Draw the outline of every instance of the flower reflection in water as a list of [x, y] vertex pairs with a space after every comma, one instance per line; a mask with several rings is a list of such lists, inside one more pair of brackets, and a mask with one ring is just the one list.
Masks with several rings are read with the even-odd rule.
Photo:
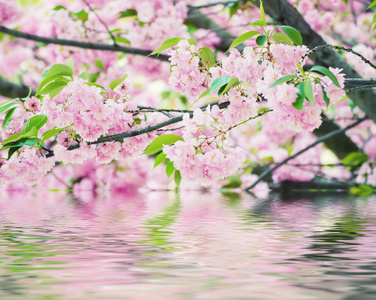
[[246, 194], [210, 192], [205, 193], [181, 191], [180, 196], [174, 192], [152, 192], [144, 193], [132, 192], [95, 197], [91, 194], [80, 193], [80, 198], [73, 198], [64, 193], [19, 192], [2, 192], [0, 200], [0, 295], [6, 298], [50, 296], [57, 299], [135, 299], [147, 297], [157, 299], [280, 299], [282, 294], [287, 299], [339, 299], [355, 297], [365, 299], [376, 293], [376, 254], [374, 250], [376, 241], [376, 199], [353, 199], [336, 196], [320, 195], [304, 199], [286, 200], [275, 198], [260, 200]]

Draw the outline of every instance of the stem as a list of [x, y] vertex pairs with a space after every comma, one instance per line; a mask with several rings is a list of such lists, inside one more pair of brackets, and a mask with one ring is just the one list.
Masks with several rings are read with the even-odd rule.
[[333, 138], [335, 135], [346, 132], [348, 130], [356, 126], [368, 118], [363, 118], [355, 122], [344, 128], [333, 131], [325, 135], [318, 139], [313, 143], [304, 148], [293, 155], [290, 156], [281, 162], [277, 164], [272, 168], [263, 172], [256, 181], [245, 189], [247, 191], [253, 188], [262, 180], [267, 176], [280, 167], [285, 164], [292, 159], [293, 159], [305, 152], [311, 148], [323, 142], [328, 139]]
[[93, 12], [99, 21], [105, 28], [107, 32], [108, 32], [110, 36], [113, 41], [114, 45], [117, 45], [115, 38], [111, 32], [106, 24], [100, 17], [87, 1], [88, 0], [83, 0], [83, 1], [87, 6], [90, 10], [91, 11]]

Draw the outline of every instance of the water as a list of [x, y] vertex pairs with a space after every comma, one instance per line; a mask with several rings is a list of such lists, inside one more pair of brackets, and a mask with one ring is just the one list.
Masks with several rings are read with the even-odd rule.
[[288, 200], [272, 197], [266, 200], [260, 200], [246, 194], [182, 192], [178, 195], [173, 192], [154, 192], [96, 197], [89, 193], [77, 200], [62, 193], [4, 193], [0, 195], [0, 299], [258, 299], [376, 299], [376, 198], [363, 199], [340, 195], [313, 194]]

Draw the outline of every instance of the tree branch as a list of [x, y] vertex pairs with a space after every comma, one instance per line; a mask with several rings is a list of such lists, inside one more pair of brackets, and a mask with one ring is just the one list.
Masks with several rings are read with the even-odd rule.
[[244, 4], [248, 2], [254, 2], [251, 0], [234, 0], [232, 1], [226, 1], [214, 2], [202, 5], [196, 6], [192, 6], [188, 5], [188, 9], [191, 10], [206, 8], [215, 6], [220, 5], [221, 5], [225, 7], [232, 4]]
[[352, 128], [356, 126], [368, 118], [362, 118], [346, 127], [341, 129], [336, 130], [325, 135], [316, 140], [316, 141], [293, 155], [290, 156], [281, 162], [275, 165], [274, 167], [263, 172], [259, 177], [253, 184], [246, 188], [247, 191], [253, 188], [254, 187], [262, 180], [267, 176], [280, 167], [285, 164], [292, 159], [293, 159], [310, 149], [326, 140], [330, 139], [339, 134], [343, 133]]
[[26, 97], [29, 93], [29, 87], [21, 85], [18, 85], [14, 83], [8, 81], [4, 79], [0, 78], [0, 96], [3, 96], [9, 98], [21, 98]]
[[8, 28], [0, 25], [0, 32], [12, 36], [43, 43], [48, 44], [53, 44], [69, 46], [87, 49], [96, 50], [102, 50], [115, 52], [119, 52], [137, 55], [146, 56], [162, 61], [168, 61], [170, 56], [161, 54], [159, 56], [155, 55], [148, 56], [152, 53], [152, 51], [134, 48], [115, 45], [103, 44], [70, 40], [55, 38], [48, 38], [26, 33]]
[[[132, 137], [148, 133], [179, 122], [183, 121], [183, 115], [179, 115], [168, 119], [168, 120], [139, 129], [109, 136], [99, 138], [97, 141], [90, 143], [93, 144], [97, 144], [114, 141], [121, 141], [126, 138]], [[224, 102], [220, 104], [215, 103], [210, 105], [211, 108], [215, 105], [218, 105], [220, 109], [225, 109], [230, 103], [228, 102]], [[77, 149], [81, 146], [77, 143], [68, 147], [68, 150], [72, 150]], [[45, 157], [50, 157], [54, 156], [52, 149]], [[206, 110], [207, 106], [201, 108], [202, 110]], [[194, 113], [190, 113], [190, 117], [192, 117]]]
[[[224, 52], [227, 51], [230, 46], [235, 39], [235, 37], [218, 25], [205, 15], [198, 10], [194, 11], [190, 11], [187, 18], [186, 23], [189, 23], [199, 28], [203, 28], [215, 31], [220, 39], [221, 39], [221, 43], [216, 48]], [[333, 140], [326, 140], [325, 144], [339, 159], [344, 158], [347, 154], [351, 152], [355, 152], [359, 150], [357, 146], [349, 137], [343, 134], [337, 137], [337, 139]], [[316, 136], [320, 137], [333, 131], [339, 129], [338, 125], [337, 125], [332, 121], [326, 119], [328, 118], [323, 118], [323, 122], [321, 126], [313, 132]], [[273, 7], [274, 0], [270, 0], [267, 4], [270, 12]], [[280, 5], [277, 2], [282, 0], [275, 0], [278, 6], [274, 8], [277, 12], [272, 14], [277, 17], [278, 10]], [[243, 50], [245, 46], [242, 44], [236, 47], [239, 51]], [[301, 20], [302, 18], [298, 12], [296, 12], [300, 17]], [[265, 0], [264, 2], [263, 1], [265, 7]]]
[[[295, 8], [285, 0], [263, 0], [263, 5], [266, 13], [280, 24], [291, 26], [299, 30], [303, 38], [303, 44], [307, 45], [310, 49], [327, 44], [322, 37], [315, 32]], [[335, 67], [342, 68], [347, 78], [362, 78], [356, 71], [343, 60], [331, 49], [319, 49], [309, 57], [316, 63], [325, 67]], [[373, 89], [363, 89], [354, 91], [348, 93], [349, 97], [369, 116], [369, 118], [376, 122], [376, 101], [373, 100], [376, 98], [376, 91]]]

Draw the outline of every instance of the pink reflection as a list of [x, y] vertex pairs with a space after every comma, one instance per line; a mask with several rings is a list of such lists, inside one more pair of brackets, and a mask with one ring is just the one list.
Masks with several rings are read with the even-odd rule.
[[[376, 227], [373, 223], [358, 227], [365, 231], [351, 241], [354, 245], [333, 244], [338, 253], [330, 254], [329, 241], [319, 236], [338, 231], [347, 218], [352, 222], [376, 215], [376, 206], [371, 200], [357, 203], [328, 201], [318, 205], [303, 199], [293, 202], [274, 200], [261, 201], [248, 195], [232, 195], [229, 199], [216, 192], [181, 192], [180, 196], [173, 192], [158, 192], [138, 193], [133, 191], [128, 194], [117, 193], [100, 195], [95, 198], [90, 194], [74, 199], [63, 193], [7, 192], [0, 196], [0, 254], [3, 264], [0, 270], [0, 276], [15, 276], [11, 269], [29, 267], [21, 273], [34, 276], [24, 278], [20, 284], [31, 295], [62, 294], [64, 298], [119, 299], [137, 299], [145, 296], [154, 299], [231, 299], [235, 298], [280, 299], [282, 293], [288, 299], [311, 299], [326, 298], [335, 299], [350, 293], [350, 277], [327, 274], [328, 269], [337, 267], [338, 263], [334, 260], [321, 261], [320, 256], [339, 258], [358, 258], [357, 263], [370, 263], [374, 257]], [[319, 289], [323, 279], [335, 282], [327, 289]], [[357, 266], [350, 263], [346, 267], [347, 271], [358, 272]], [[314, 296], [306, 298], [307, 290]]]

